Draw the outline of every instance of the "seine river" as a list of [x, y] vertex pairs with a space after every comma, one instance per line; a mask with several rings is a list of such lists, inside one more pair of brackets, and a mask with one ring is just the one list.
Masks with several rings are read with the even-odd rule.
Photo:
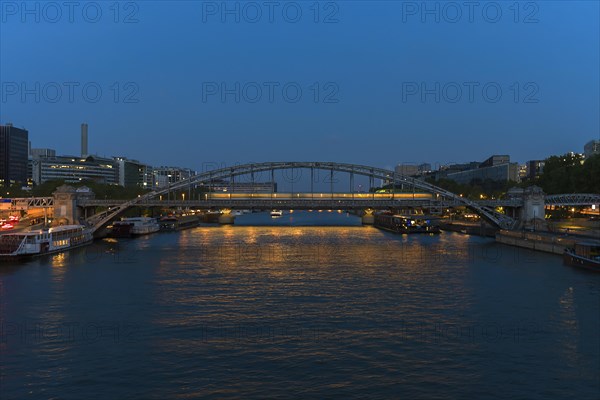
[[[126, 240], [106, 239], [75, 251], [16, 265], [0, 265], [0, 399], [63, 399], [330, 398], [487, 399], [597, 399], [600, 393], [600, 275], [563, 266], [561, 257], [498, 245], [494, 240], [446, 232], [437, 236], [395, 235], [361, 225], [356, 217], [327, 212], [288, 214], [274, 221], [265, 213], [238, 217], [239, 226], [205, 227]], [[339, 226], [308, 226], [326, 223]]]

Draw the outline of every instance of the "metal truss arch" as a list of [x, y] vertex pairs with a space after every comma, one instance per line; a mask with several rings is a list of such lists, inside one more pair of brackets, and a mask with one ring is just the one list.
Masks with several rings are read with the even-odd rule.
[[494, 224], [502, 228], [509, 228], [515, 225], [515, 220], [503, 214], [481, 206], [475, 202], [436, 186], [415, 178], [400, 175], [393, 171], [375, 167], [356, 164], [329, 162], [265, 162], [261, 163], [252, 163], [217, 169], [201, 173], [190, 178], [176, 183], [167, 188], [151, 192], [145, 195], [122, 204], [95, 224], [96, 229], [107, 223], [113, 218], [127, 208], [167, 193], [188, 188], [192, 185], [207, 184], [215, 180], [228, 179], [238, 176], [279, 170], [296, 169], [314, 169], [347, 173], [352, 176], [359, 175], [368, 177], [372, 179], [380, 179], [401, 184], [409, 185], [416, 189], [422, 190], [450, 200], [454, 200], [460, 204], [470, 208]]

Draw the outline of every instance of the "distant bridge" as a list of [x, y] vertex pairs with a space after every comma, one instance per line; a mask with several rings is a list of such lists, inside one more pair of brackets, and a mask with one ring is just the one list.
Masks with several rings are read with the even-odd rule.
[[[105, 207], [109, 209], [91, 217], [86, 221], [97, 230], [103, 227], [127, 209], [134, 206], [151, 207], [174, 207], [208, 209], [315, 209], [372, 210], [417, 207], [433, 209], [466, 206], [496, 226], [509, 229], [517, 224], [515, 219], [496, 211], [497, 207], [514, 208], [522, 207], [524, 203], [522, 198], [473, 201], [423, 181], [401, 175], [389, 170], [361, 165], [327, 162], [267, 162], [241, 165], [206, 172], [176, 183], [167, 188], [151, 192], [132, 200], [98, 200], [87, 197], [78, 200], [76, 206], [81, 207]], [[195, 185], [211, 185], [214, 181], [227, 180], [234, 185], [236, 177], [244, 175], [251, 177], [246, 181], [254, 183], [256, 174], [267, 172], [271, 174], [271, 181], [275, 182], [274, 175], [275, 170], [310, 169], [311, 193], [206, 193], [203, 198], [186, 200], [182, 192], [182, 200], [172, 200], [170, 194], [174, 192], [189, 190]], [[312, 190], [314, 170], [324, 170], [330, 173], [333, 182], [333, 172], [340, 172], [350, 174], [350, 188], [354, 187], [354, 175], [369, 177], [372, 188], [375, 179], [380, 179], [404, 188], [404, 193], [333, 193], [333, 185], [330, 193], [314, 193]], [[544, 204], [558, 206], [587, 206], [600, 203], [600, 194], [563, 194], [546, 196]], [[56, 200], [52, 197], [11, 199], [11, 210], [23, 210], [54, 207]], [[162, 199], [166, 194], [167, 200]]]
[[600, 194], [561, 194], [557, 195], [545, 195], [545, 205], [562, 206], [583, 206], [600, 205]]
[[34, 208], [52, 208], [54, 205], [54, 197], [31, 197], [29, 198], [14, 198], [10, 199], [10, 210], [28, 210]]

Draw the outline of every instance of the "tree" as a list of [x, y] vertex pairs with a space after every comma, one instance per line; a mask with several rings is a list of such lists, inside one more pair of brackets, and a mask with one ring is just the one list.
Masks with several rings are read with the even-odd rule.
[[585, 160], [582, 155], [571, 153], [559, 156], [551, 156], [545, 160], [544, 171], [536, 183], [548, 194], [579, 193], [600, 193], [600, 155], [595, 155]]

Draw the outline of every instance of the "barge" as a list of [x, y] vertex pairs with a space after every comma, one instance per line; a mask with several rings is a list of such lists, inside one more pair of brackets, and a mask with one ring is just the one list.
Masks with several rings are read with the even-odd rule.
[[156, 219], [147, 217], [136, 217], [134, 218], [124, 218], [119, 221], [114, 222], [111, 229], [110, 236], [115, 237], [129, 237], [137, 235], [144, 235], [154, 233], [159, 231], [160, 227]]
[[200, 220], [198, 216], [194, 215], [189, 215], [185, 216], [166, 216], [160, 219], [159, 224], [161, 231], [176, 231], [180, 230], [187, 229], [199, 226]]
[[574, 248], [566, 248], [563, 255], [563, 260], [565, 264], [572, 266], [600, 272], [600, 243], [592, 242], [576, 242]]
[[378, 228], [396, 233], [407, 234], [417, 233], [434, 234], [440, 234], [440, 227], [431, 224], [431, 220], [423, 217], [419, 218], [419, 216], [410, 216], [396, 215], [384, 213], [375, 214], [374, 219], [374, 226]]

